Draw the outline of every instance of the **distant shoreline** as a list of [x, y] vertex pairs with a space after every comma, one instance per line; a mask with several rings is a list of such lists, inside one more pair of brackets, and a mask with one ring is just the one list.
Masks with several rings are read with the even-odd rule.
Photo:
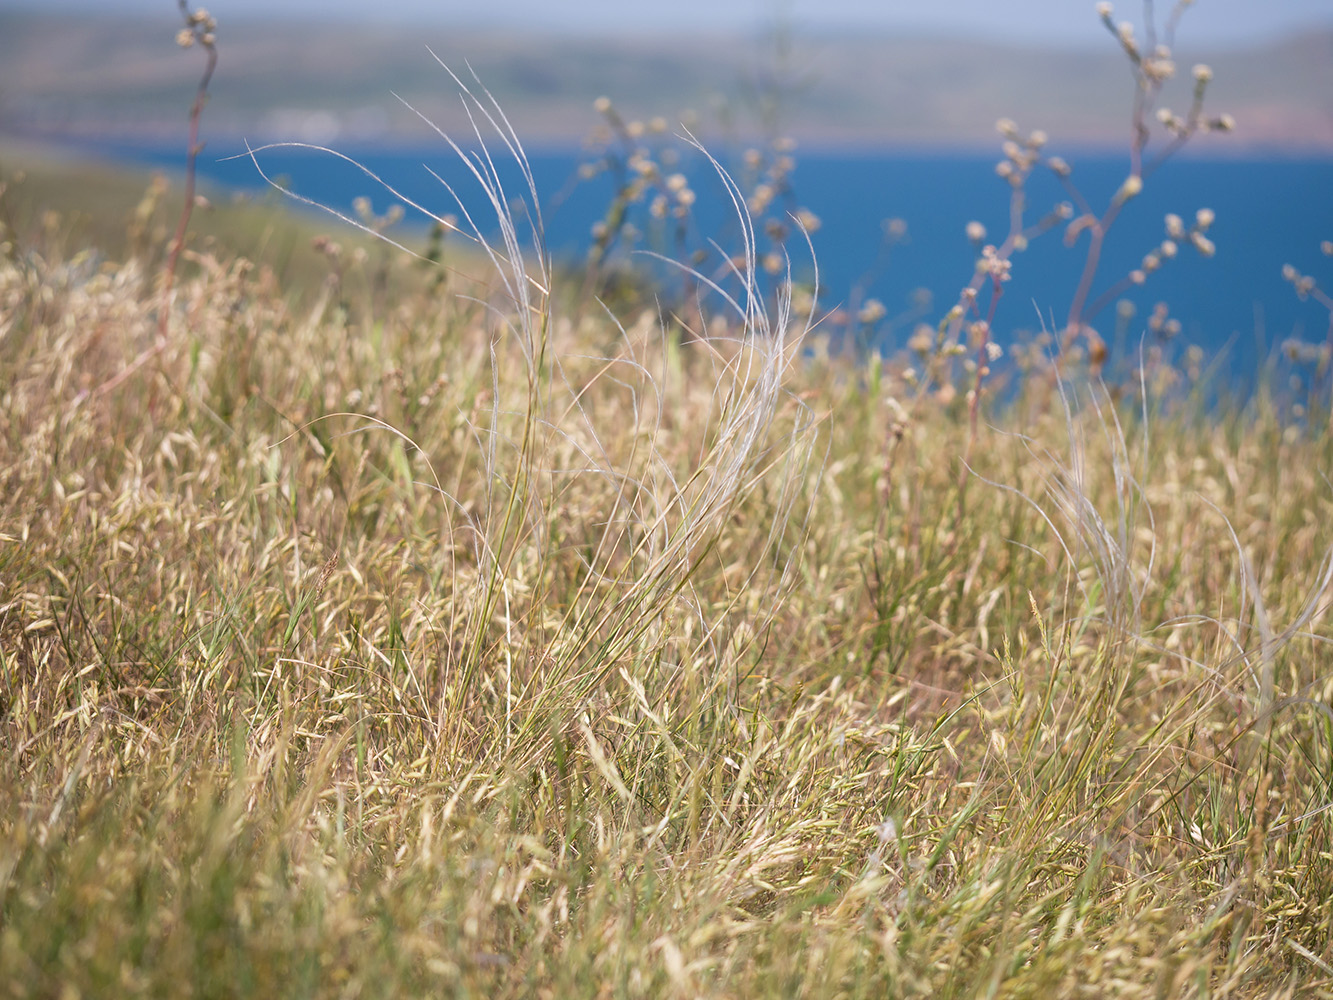
[[[34, 154], [63, 158], [85, 156], [125, 164], [137, 153], [162, 156], [177, 148], [184, 159], [186, 131], [178, 125], [138, 134], [106, 133], [92, 131], [46, 132], [0, 128], [0, 155], [12, 148], [28, 149]], [[797, 136], [796, 157], [823, 157], [927, 159], [956, 157], [963, 159], [999, 157], [996, 144], [977, 141], [933, 142], [877, 141], [866, 139], [831, 140]], [[1173, 157], [1194, 161], [1246, 162], [1327, 162], [1333, 160], [1333, 145], [1211, 143], [1186, 146]], [[377, 137], [335, 137], [321, 144], [351, 155], [389, 152], [402, 155], [437, 153], [445, 149], [442, 141], [427, 134], [392, 133]], [[205, 137], [204, 155], [224, 150], [226, 156], [243, 153], [247, 140], [252, 147], [270, 143], [299, 142], [293, 137], [261, 136], [219, 132]], [[580, 137], [526, 136], [520, 131], [519, 138], [530, 155], [576, 155], [587, 150], [587, 143]], [[1057, 147], [1067, 158], [1112, 159], [1127, 152], [1127, 144], [1107, 141], [1063, 144]], [[702, 141], [710, 148], [724, 149], [751, 144], [724, 136], [703, 136]], [[469, 146], [465, 136], [459, 135], [460, 145]]]
[[[454, 84], [426, 47], [470, 80], [470, 67], [502, 108], [523, 141], [534, 148], [573, 148], [607, 121], [593, 109], [597, 98], [609, 98], [621, 122], [661, 120], [674, 132], [681, 121], [712, 146], [776, 133], [796, 138], [804, 148], [872, 155], [998, 152], [997, 118], [1013, 118], [1023, 130], [1042, 129], [1062, 156], [1125, 149], [1133, 79], [1125, 56], [1100, 26], [1090, 23], [1087, 48], [1061, 49], [960, 37], [828, 36], [800, 33], [781, 57], [759, 35], [553, 36], [516, 32], [248, 20], [240, 17], [219, 29], [219, 62], [203, 124], [204, 139], [248, 136], [253, 141], [324, 138], [344, 145], [374, 143], [397, 146], [430, 140], [426, 117], [460, 138], [471, 133]], [[163, 143], [182, 137], [200, 68], [199, 53], [174, 46], [172, 18], [74, 18], [0, 11], [0, 131], [60, 141]], [[1333, 156], [1333, 121], [1325, 97], [1333, 91], [1333, 28], [1258, 43], [1249, 48], [1192, 46], [1186, 29], [1176, 52], [1177, 70], [1161, 98], [1177, 114], [1191, 105], [1191, 65], [1202, 61], [1213, 69], [1204, 116], [1232, 115], [1235, 132], [1195, 136], [1189, 154], [1221, 158]]]

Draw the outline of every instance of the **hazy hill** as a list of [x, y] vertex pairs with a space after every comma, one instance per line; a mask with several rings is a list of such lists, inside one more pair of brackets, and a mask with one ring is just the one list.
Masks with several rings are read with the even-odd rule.
[[[993, 143], [995, 119], [1007, 115], [1064, 143], [1121, 142], [1132, 82], [1123, 56], [1090, 15], [1088, 49], [1063, 51], [945, 38], [795, 36], [782, 66], [771, 38], [718, 36], [549, 38], [515, 32], [462, 32], [301, 23], [222, 22], [219, 32], [220, 62], [206, 124], [214, 132], [259, 138], [365, 139], [427, 136], [422, 125], [390, 92], [395, 92], [450, 128], [460, 126], [454, 87], [426, 50], [427, 44], [460, 73], [469, 62], [530, 141], [571, 142], [587, 134], [598, 123], [590, 103], [604, 93], [629, 115], [661, 115], [674, 125], [689, 110], [705, 134], [729, 127], [756, 129], [758, 93], [772, 91], [764, 81], [786, 80], [780, 107], [785, 129], [808, 141], [892, 146]], [[175, 19], [70, 19], [0, 12], [0, 132], [146, 137], [179, 133], [202, 62], [201, 54], [174, 46]], [[1316, 33], [1261, 47], [1224, 51], [1190, 51], [1187, 20], [1177, 61], [1182, 75], [1168, 103], [1188, 104], [1188, 68], [1206, 60], [1217, 72], [1209, 106], [1233, 114], [1241, 127], [1224, 147], [1333, 151], [1333, 32]]]

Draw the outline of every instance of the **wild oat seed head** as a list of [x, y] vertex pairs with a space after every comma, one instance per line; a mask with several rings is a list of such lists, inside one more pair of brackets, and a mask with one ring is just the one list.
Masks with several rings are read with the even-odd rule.
[[979, 243], [986, 238], [986, 228], [981, 222], [974, 220], [968, 222], [965, 228], [967, 237], [970, 241]]
[[1168, 213], [1165, 217], [1165, 226], [1167, 235], [1172, 239], [1180, 239], [1184, 238], [1185, 232], [1183, 221], [1180, 216], [1173, 213]]
[[908, 349], [923, 356], [929, 353], [935, 342], [935, 329], [928, 323], [918, 323], [913, 332], [912, 336], [907, 343]]
[[1170, 259], [1176, 257], [1178, 250], [1178, 246], [1176, 242], [1170, 239], [1165, 239], [1160, 246], [1158, 252], [1162, 257]]
[[1018, 137], [1018, 131], [1016, 123], [1012, 119], [1006, 118], [1001, 118], [996, 123], [996, 130], [1009, 139], [1016, 140]]
[[1179, 320], [1172, 318], [1166, 321], [1163, 327], [1163, 332], [1165, 336], [1170, 337], [1176, 336], [1180, 333], [1182, 328]]
[[1288, 263], [1283, 266], [1282, 273], [1284, 280], [1294, 283], [1300, 278], [1300, 274], [1294, 266]]
[[819, 230], [822, 224], [822, 220], [811, 210], [804, 208], [799, 208], [795, 214], [796, 220], [803, 229], [808, 233], [813, 233]]
[[1073, 218], [1075, 211], [1074, 205], [1071, 202], [1065, 201], [1059, 203], [1054, 210], [1057, 217], [1063, 220], [1068, 220]]
[[1108, 2], [1100, 2], [1096, 4], [1096, 12], [1102, 19], [1107, 19], [1111, 17], [1113, 13], [1113, 5]]
[[997, 163], [995, 169], [996, 174], [1002, 178], [1007, 179], [1013, 176], [1014, 170], [1012, 162], [1008, 160], [1004, 160]]
[[1033, 149], [1039, 149], [1045, 146], [1048, 141], [1048, 135], [1042, 130], [1035, 130], [1029, 135], [1028, 142], [1029, 147]]
[[1116, 196], [1116, 201], [1123, 202], [1129, 200], [1141, 193], [1143, 186], [1143, 182], [1140, 174], [1131, 174], [1126, 178]]
[[1122, 43], [1128, 47], [1134, 47], [1135, 43], [1134, 38], [1134, 28], [1132, 23], [1128, 21], [1122, 21], [1117, 26], [1117, 33]]
[[673, 173], [666, 178], [665, 185], [668, 190], [674, 192], [678, 192], [684, 189], [688, 186], [687, 178], [682, 173]]
[[1141, 266], [1142, 270], [1148, 273], [1151, 273], [1159, 268], [1161, 263], [1161, 257], [1156, 253], [1150, 251], [1143, 259]]
[[1195, 231], [1190, 234], [1190, 238], [1192, 243], [1196, 249], [1202, 256], [1209, 257], [1213, 256], [1216, 248], [1214, 243], [1210, 240], [1200, 231]]
[[1212, 131], [1227, 132], [1234, 131], [1236, 125], [1234, 117], [1227, 112], [1208, 122]]
[[610, 112], [612, 108], [612, 103], [609, 97], [603, 96], [599, 96], [593, 103], [593, 107], [596, 112], [604, 115]]
[[676, 200], [680, 206], [687, 208], [693, 205], [696, 201], [696, 197], [695, 193], [691, 188], [685, 187], [676, 192]]
[[1158, 119], [1165, 128], [1177, 135], [1183, 135], [1187, 130], [1187, 124], [1184, 119], [1169, 110], [1166, 114], [1159, 114]]
[[1150, 79], [1160, 82], [1170, 79], [1175, 73], [1175, 63], [1169, 59], [1156, 56], [1143, 61], [1143, 71]]
[[668, 124], [665, 118], [661, 116], [655, 116], [648, 124], [648, 130], [654, 134], [661, 134], [666, 132], [668, 128]]
[[1130, 272], [1129, 279], [1134, 285], [1143, 285], [1146, 281], [1146, 275], [1145, 270], [1137, 269]]
[[1212, 80], [1213, 74], [1212, 68], [1205, 64], [1196, 64], [1192, 70], [1192, 74], [1197, 83], [1206, 83]]
[[1012, 262], [999, 256], [997, 249], [994, 245], [988, 245], [983, 248], [980, 268], [990, 275], [995, 281], [1010, 281]]
[[992, 340], [986, 344], [986, 351], [988, 359], [992, 362], [998, 361], [1003, 354], [1003, 348], [996, 342]]
[[1058, 177], [1065, 178], [1070, 175], [1071, 169], [1068, 163], [1062, 157], [1054, 156], [1047, 159], [1047, 165], [1052, 172]]
[[907, 221], [898, 217], [893, 217], [884, 221], [883, 228], [887, 236], [894, 239], [900, 239], [906, 236], [908, 229]]
[[195, 38], [193, 31], [189, 28], [183, 28], [176, 34], [176, 44], [182, 48], [188, 48], [193, 45]]
[[882, 302], [877, 299], [871, 298], [866, 300], [858, 314], [859, 321], [866, 326], [876, 323], [886, 315], [887, 311]]
[[1016, 162], [1020, 162], [1022, 158], [1022, 152], [1018, 143], [1012, 140], [1006, 140], [1002, 145], [1002, 151], [1009, 160]]
[[1215, 212], [1211, 209], [1206, 207], [1199, 209], [1196, 213], [1196, 225], [1199, 230], [1205, 231], [1212, 225], [1215, 220]]
[[1321, 242], [1320, 249], [1323, 254], [1327, 256], [1333, 256], [1333, 241], [1327, 240]]

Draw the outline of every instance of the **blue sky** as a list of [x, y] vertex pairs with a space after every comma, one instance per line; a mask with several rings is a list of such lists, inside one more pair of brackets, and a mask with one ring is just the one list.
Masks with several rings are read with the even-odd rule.
[[[747, 29], [771, 20], [776, 9], [785, 8], [795, 24], [834, 29], [854, 27], [905, 31], [964, 32], [974, 37], [1075, 45], [1104, 43], [1090, 0], [665, 0], [483, 0], [203, 0], [217, 17], [274, 15], [327, 17], [385, 23], [424, 21], [432, 24], [497, 25], [583, 33], [590, 31], [695, 31]], [[1288, 34], [1314, 26], [1333, 27], [1333, 0], [1196, 0], [1186, 17], [1180, 40], [1197, 44], [1236, 44]], [[175, 0], [0, 0], [0, 8], [153, 14], [174, 9]], [[1116, 18], [1142, 22], [1143, 3], [1116, 3]], [[1157, 0], [1158, 12], [1170, 10], [1170, 0]]]

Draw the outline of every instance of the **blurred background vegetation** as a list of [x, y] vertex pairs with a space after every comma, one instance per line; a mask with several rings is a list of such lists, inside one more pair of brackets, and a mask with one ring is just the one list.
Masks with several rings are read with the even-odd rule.
[[[673, 127], [683, 119], [707, 138], [755, 125], [754, 105], [779, 101], [784, 130], [805, 142], [833, 146], [992, 147], [995, 120], [1021, 107], [1025, 117], [1068, 143], [1121, 148], [1127, 127], [1126, 108], [1133, 84], [1121, 53], [1101, 36], [1089, 10], [1088, 49], [951, 37], [797, 31], [776, 22], [747, 33], [611, 33], [555, 36], [541, 31], [355, 24], [337, 22], [225, 19], [224, 53], [208, 112], [210, 134], [322, 141], [421, 139], [419, 119], [392, 96], [398, 94], [447, 129], [465, 124], [451, 88], [424, 49], [429, 44], [450, 66], [472, 65], [530, 144], [574, 145], [596, 124], [591, 102], [608, 93], [628, 116], [665, 116]], [[197, 60], [169, 44], [175, 29], [170, 17], [74, 16], [0, 10], [0, 134], [147, 141], [179, 136], [185, 112], [181, 101], [197, 80]], [[1333, 28], [1253, 44], [1191, 47], [1186, 37], [1175, 54], [1178, 65], [1206, 62], [1217, 72], [1209, 100], [1229, 110], [1243, 126], [1237, 136], [1196, 147], [1205, 153], [1333, 152]], [[1188, 103], [1188, 79], [1166, 97]]]

